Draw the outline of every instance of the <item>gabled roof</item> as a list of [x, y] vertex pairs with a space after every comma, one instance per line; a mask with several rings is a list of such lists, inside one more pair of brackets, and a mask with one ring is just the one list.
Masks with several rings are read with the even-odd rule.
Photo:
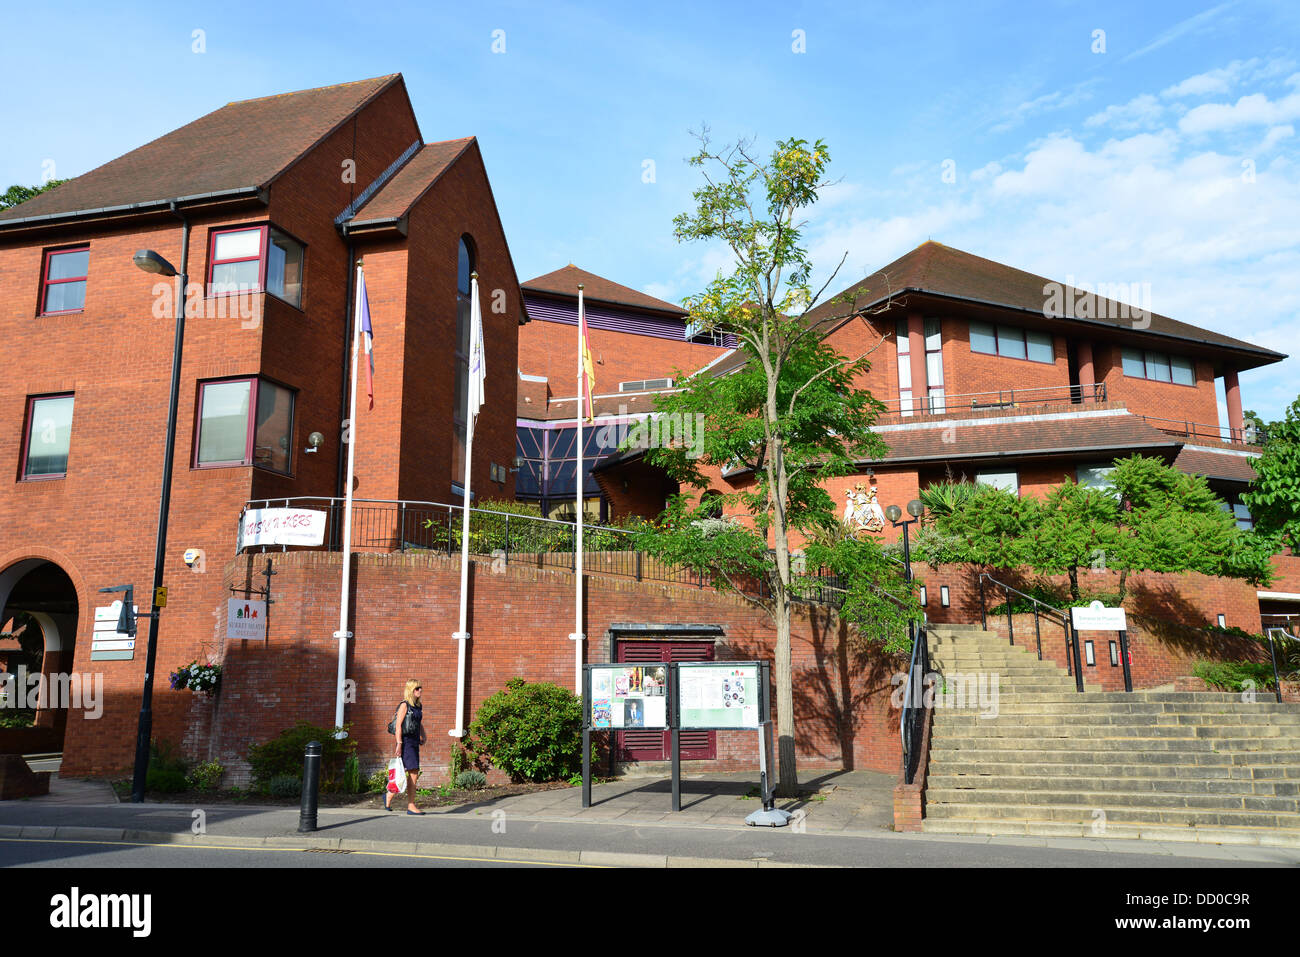
[[475, 141], [473, 136], [424, 145], [391, 179], [357, 210], [349, 223], [353, 227], [371, 223], [395, 221], [405, 216], [414, 205], [436, 182], [442, 175]]
[[0, 227], [33, 219], [55, 219], [96, 212], [119, 212], [219, 194], [253, 193], [269, 184], [364, 105], [402, 79], [400, 73], [355, 82], [254, 99], [233, 102], [62, 185], [0, 213]]
[[[1231, 349], [1253, 354], [1255, 360], [1242, 368], [1284, 360], [1284, 355], [1235, 338], [1152, 313], [1149, 326], [1137, 327], [1129, 316], [1131, 307], [1100, 296], [1093, 296], [1093, 318], [1051, 316], [1045, 312], [1045, 286], [1055, 281], [929, 240], [853, 286], [846, 294], [859, 296], [858, 309], [909, 293], [923, 293], [1032, 313], [1062, 323], [1099, 326], [1176, 338], [1206, 346]], [[845, 304], [826, 301], [809, 313], [810, 322], [827, 318], [843, 310]], [[1072, 304], [1081, 293], [1076, 289], [1058, 282]]]
[[523, 283], [522, 287], [525, 292], [537, 292], [576, 298], [578, 284], [584, 284], [584, 298], [617, 305], [667, 313], [680, 317], [688, 314], [684, 309], [569, 264], [566, 266]]

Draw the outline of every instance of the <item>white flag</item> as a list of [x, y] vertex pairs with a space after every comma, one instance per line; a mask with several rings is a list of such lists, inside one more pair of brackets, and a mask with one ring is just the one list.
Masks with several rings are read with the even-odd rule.
[[467, 412], [470, 429], [485, 399], [485, 364], [481, 314], [477, 278], [475, 277], [472, 284], [471, 297], [469, 374]]

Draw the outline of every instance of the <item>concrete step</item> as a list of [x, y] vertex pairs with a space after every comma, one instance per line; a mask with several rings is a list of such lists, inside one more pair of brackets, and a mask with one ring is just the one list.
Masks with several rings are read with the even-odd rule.
[[[1069, 803], [1039, 806], [1019, 803], [932, 803], [927, 800], [926, 815], [927, 820], [951, 820], [995, 822], [1001, 819], [1090, 825], [1102, 818], [1095, 812], [1104, 812], [1106, 823], [1141, 824], [1188, 827], [1203, 826], [1228, 826], [1292, 830], [1300, 833], [1300, 813], [1241, 809], [1214, 809], [1197, 807], [1119, 806], [1113, 796], [1094, 796], [1099, 800], [1082, 804], [1078, 795]], [[1243, 802], [1269, 800], [1261, 798], [1242, 798]]]
[[927, 795], [930, 800], [945, 802], [947, 793], [960, 790], [981, 794], [990, 791], [1023, 791], [1069, 793], [1122, 793], [1131, 795], [1157, 793], [1215, 796], [1258, 796], [1290, 799], [1294, 804], [1300, 797], [1300, 777], [1289, 779], [1220, 778], [1158, 777], [1126, 773], [1107, 775], [1098, 772], [1074, 771], [1057, 774], [929, 774], [927, 778]]
[[1066, 837], [1105, 839], [1146, 840], [1244, 846], [1300, 847], [1300, 834], [1289, 831], [1233, 826], [1183, 826], [1117, 823], [1113, 821], [1082, 823], [1028, 821], [1004, 818], [993, 821], [976, 821], [945, 819], [926, 819], [922, 826], [926, 833], [1007, 836]]
[[1090, 693], [1075, 694], [1067, 701], [1024, 702], [1024, 695], [1017, 695], [1011, 700], [1000, 702], [1001, 714], [1044, 715], [1073, 714], [1198, 715], [1209, 721], [1223, 715], [1244, 714], [1300, 718], [1300, 706], [1270, 702], [1184, 704], [1136, 699], [1131, 701], [1099, 701]]
[[1074, 753], [1080, 756], [1107, 756], [1115, 753], [1136, 754], [1167, 751], [1196, 753], [1215, 752], [1246, 752], [1253, 753], [1286, 752], [1295, 753], [1300, 750], [1295, 739], [1275, 738], [1247, 738], [1231, 741], [1220, 738], [1150, 737], [1095, 737], [1083, 742], [1076, 736], [1027, 735], [1001, 736], [992, 734], [959, 736], [943, 734], [936, 728], [933, 732], [932, 750], [946, 749], [973, 751], [995, 750], [1013, 754], [1019, 751], [1049, 750]]
[[1282, 749], [1249, 751], [1239, 750], [1228, 751], [1169, 749], [1141, 751], [1084, 751], [1045, 745], [1035, 749], [1012, 749], [993, 747], [958, 749], [932, 749], [929, 766], [935, 772], [954, 766], [992, 766], [1011, 765], [1029, 767], [1045, 765], [1083, 765], [1100, 767], [1112, 765], [1129, 765], [1138, 761], [1159, 775], [1164, 767], [1252, 769], [1255, 776], [1286, 776], [1286, 769], [1300, 767], [1300, 754]]
[[957, 701], [954, 695], [936, 696], [935, 723], [951, 726], [977, 722], [980, 726], [991, 727], [1047, 728], [1054, 727], [1160, 728], [1173, 727], [1200, 728], [1265, 728], [1263, 735], [1278, 735], [1284, 729], [1293, 734], [1300, 734], [1300, 714], [1228, 713], [1215, 715], [1167, 713], [1148, 714], [1096, 712], [1082, 713], [1025, 714], [1003, 710], [1000, 701], [996, 715], [983, 715], [972, 706], [973, 695], [966, 695], [966, 708], [946, 708]]
[[927, 803], [936, 806], [976, 805], [985, 806], [995, 805], [1022, 808], [1053, 808], [1061, 806], [1084, 806], [1105, 808], [1108, 814], [1115, 809], [1167, 810], [1171, 809], [1204, 810], [1218, 812], [1261, 812], [1292, 815], [1296, 817], [1295, 826], [1300, 827], [1300, 798], [1293, 796], [1264, 795], [1241, 793], [1215, 793], [1144, 790], [1140, 791], [1060, 789], [962, 788], [941, 789], [927, 787]]
[[[1136, 690], [1132, 692], [1116, 691], [1102, 691], [1063, 695], [1052, 693], [1044, 695], [1023, 695], [1017, 703], [1026, 704], [1071, 702], [1085, 700], [1101, 703], [1111, 702], [1120, 703], [1160, 703], [1209, 705], [1214, 704], [1246, 704], [1241, 695], [1236, 693], [1204, 692], [1182, 692], [1143, 690]], [[1255, 704], [1278, 705], [1273, 695], [1256, 693]], [[1280, 708], [1300, 711], [1300, 704], [1283, 703]]]
[[1076, 724], [1027, 723], [1018, 716], [1010, 718], [981, 718], [973, 708], [960, 712], [935, 708], [934, 733], [946, 739], [959, 737], [992, 738], [1033, 741], [1042, 738], [1063, 738], [1076, 740], [1082, 750], [1093, 747], [1101, 740], [1136, 742], [1178, 740], [1213, 742], [1236, 748], [1243, 740], [1294, 747], [1300, 753], [1300, 734], [1296, 728], [1269, 724], [1209, 726], [1199, 725], [1104, 724], [1098, 723]]
[[928, 783], [941, 779], [962, 779], [976, 782], [1006, 780], [1017, 778], [1029, 779], [1090, 780], [1122, 779], [1128, 781], [1193, 781], [1236, 782], [1245, 787], [1252, 782], [1300, 783], [1300, 759], [1289, 765], [1210, 765], [1113, 762], [1102, 764], [1066, 761], [1050, 762], [1025, 762], [1003, 761], [970, 762], [946, 760], [929, 764]]

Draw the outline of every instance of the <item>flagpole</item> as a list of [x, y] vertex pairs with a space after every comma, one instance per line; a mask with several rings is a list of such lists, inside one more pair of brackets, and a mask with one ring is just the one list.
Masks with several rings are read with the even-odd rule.
[[346, 436], [348, 445], [342, 554], [343, 558], [339, 612], [339, 628], [334, 634], [339, 644], [336, 692], [335, 727], [342, 728], [344, 721], [344, 705], [348, 640], [352, 635], [348, 628], [352, 512], [356, 437], [356, 408], [357, 376], [364, 275], [362, 260], [357, 260], [356, 298], [354, 304], [350, 406]]
[[578, 354], [577, 443], [575, 538], [575, 576], [576, 582], [574, 631], [569, 637], [574, 642], [575, 658], [574, 686], [576, 695], [581, 696], [583, 692], [582, 679], [583, 647], [584, 639], [582, 614], [583, 604], [583, 522], [584, 454], [583, 403], [586, 374], [584, 358], [585, 343], [583, 334], [585, 321], [585, 314], [583, 284], [578, 284]]
[[[449, 736], [460, 738], [465, 736], [464, 720], [465, 710], [465, 677], [467, 654], [467, 645], [470, 635], [467, 628], [471, 473], [473, 433], [477, 409], [471, 409], [467, 393], [466, 422], [466, 438], [464, 456], [462, 531], [459, 609], [459, 628], [452, 638], [458, 642], [458, 652], [455, 727], [448, 731]], [[480, 332], [474, 328], [476, 319], [481, 323], [477, 272], [471, 272], [470, 351], [474, 353]], [[470, 369], [467, 378], [467, 392], [475, 388], [473, 382], [474, 372]]]

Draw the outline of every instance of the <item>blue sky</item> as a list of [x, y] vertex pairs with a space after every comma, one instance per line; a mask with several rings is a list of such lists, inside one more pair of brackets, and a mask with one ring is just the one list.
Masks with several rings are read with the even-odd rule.
[[[614, 4], [506, 3], [135, 3], [117, 12], [92, 3], [11, 6], [0, 45], [9, 91], [0, 184], [40, 182], [49, 161], [60, 178], [84, 172], [229, 101], [402, 71], [427, 141], [475, 134], [481, 143], [520, 279], [572, 263], [672, 301], [696, 291], [726, 261], [719, 251], [674, 243], [670, 218], [687, 207], [698, 175], [683, 162], [702, 123], [719, 142], [750, 135], [763, 147], [792, 134], [829, 143], [837, 185], [810, 214], [806, 239], [823, 278], [848, 253], [836, 291], [929, 238], [1053, 278], [1092, 283], [1148, 283], [1153, 311], [1295, 354], [1300, 280], [1300, 3], [1263, 0], [1127, 3], [704, 3]], [[1242, 376], [1245, 405], [1273, 418], [1300, 392], [1300, 358]], [[505, 53], [493, 53], [494, 31], [504, 31]], [[204, 53], [193, 52], [195, 30], [203, 30]]]

